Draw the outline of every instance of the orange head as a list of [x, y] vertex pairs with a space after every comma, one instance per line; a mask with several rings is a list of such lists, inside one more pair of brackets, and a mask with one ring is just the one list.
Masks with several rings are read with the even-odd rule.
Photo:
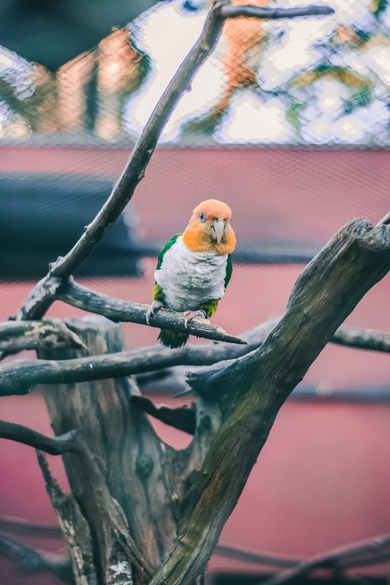
[[183, 234], [183, 241], [190, 250], [194, 252], [209, 252], [214, 251], [220, 254], [227, 254], [234, 251], [236, 243], [235, 235], [231, 225], [232, 212], [229, 206], [222, 202], [214, 199], [209, 199], [199, 204], [194, 210], [189, 223]]

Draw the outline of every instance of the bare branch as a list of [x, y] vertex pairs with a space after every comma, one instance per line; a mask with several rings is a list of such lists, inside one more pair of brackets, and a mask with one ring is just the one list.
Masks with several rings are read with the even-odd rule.
[[287, 556], [280, 556], [267, 552], [250, 551], [245, 549], [234, 547], [230, 545], [218, 544], [215, 549], [214, 553], [221, 556], [234, 559], [253, 564], [258, 564], [264, 566], [269, 566], [281, 568], [288, 568], [295, 567], [302, 561], [299, 559]]
[[190, 407], [184, 406], [177, 408], [172, 408], [163, 404], [157, 405], [147, 398], [135, 395], [131, 397], [131, 402], [143, 411], [166, 424], [192, 435], [195, 433], [196, 427], [196, 407], [195, 403], [191, 403]]
[[390, 353], [390, 333], [385, 333], [368, 329], [357, 328], [353, 327], [342, 326], [336, 331], [331, 340], [332, 343], [354, 348]]
[[57, 348], [55, 349], [67, 348], [86, 349], [86, 347], [75, 333], [68, 329], [64, 323], [57, 319], [40, 321], [9, 321], [4, 323], [0, 323], [0, 350], [14, 353], [19, 351], [43, 348]]
[[[101, 355], [63, 360], [49, 360], [19, 359], [0, 365], [0, 396], [19, 395], [28, 394], [39, 384], [83, 382], [100, 379], [118, 378], [145, 373], [177, 366], [203, 366], [212, 365], [222, 361], [237, 359], [259, 348], [273, 328], [280, 322], [280, 318], [274, 318], [242, 334], [249, 340], [248, 345], [234, 345], [222, 342], [218, 343], [190, 344], [174, 351], [159, 345], [134, 350]], [[341, 326], [331, 338], [331, 342], [346, 346], [390, 353], [390, 334], [356, 328]], [[71, 328], [71, 319], [67, 324]]]
[[16, 560], [18, 564], [25, 573], [49, 573], [53, 574], [58, 578], [68, 583], [75, 583], [71, 567], [69, 560], [52, 553], [40, 553], [29, 547], [5, 536], [0, 533], [0, 555]]
[[388, 562], [390, 557], [390, 534], [386, 534], [377, 537], [364, 540], [354, 544], [336, 548], [321, 555], [317, 555], [310, 560], [301, 562], [293, 569], [283, 572], [265, 583], [268, 585], [282, 585], [306, 574], [313, 569], [324, 567], [344, 570], [360, 566], [364, 566]]
[[[58, 290], [55, 298], [76, 307], [105, 316], [115, 322], [133, 322], [146, 325], [146, 313], [149, 306], [108, 296], [91, 290], [75, 282], [71, 277], [66, 284]], [[196, 336], [219, 341], [242, 344], [247, 344], [246, 339], [228, 334], [220, 327], [201, 319], [195, 319], [186, 325], [184, 313], [179, 313], [162, 308], [156, 315], [151, 317], [149, 326], [173, 330], [183, 333], [188, 333]]]
[[315, 5], [311, 5], [303, 7], [297, 7], [284, 9], [282, 8], [263, 8], [249, 5], [237, 6], [229, 4], [225, 4], [221, 9], [222, 16], [226, 19], [231, 18], [247, 17], [251, 18], [264, 19], [268, 20], [273, 19], [297, 18], [309, 16], [324, 16], [333, 14], [335, 10], [329, 6], [323, 5], [319, 6]]
[[[17, 395], [27, 394], [38, 384], [82, 382], [99, 379], [119, 378], [185, 363], [186, 365], [198, 364], [200, 355], [185, 348], [178, 350], [173, 350], [161, 346], [89, 357], [62, 360], [47, 360], [19, 359], [0, 365], [0, 396]], [[214, 363], [213, 359], [210, 363]]]
[[[183, 333], [188, 332], [199, 337], [230, 343], [249, 344], [247, 348], [239, 349], [234, 347], [229, 351], [225, 344], [203, 346], [197, 345], [196, 347], [207, 351], [206, 346], [215, 356], [218, 349], [221, 355], [220, 359], [233, 359], [250, 351], [257, 348], [281, 318], [275, 318], [237, 336], [231, 336], [218, 326], [213, 326], [198, 320], [189, 323], [185, 329], [183, 314], [164, 309], [151, 318], [150, 326], [175, 330]], [[133, 322], [146, 324], [145, 314], [148, 306], [118, 299], [91, 290], [75, 282], [71, 277], [66, 285], [62, 287], [56, 295], [56, 299], [82, 309], [102, 315], [116, 322]], [[337, 344], [355, 348], [379, 351], [390, 353], [390, 334], [374, 330], [345, 326], [341, 326], [332, 337], [331, 342]]]
[[60, 436], [53, 438], [48, 437], [24, 426], [17, 424], [4, 421], [0, 421], [0, 437], [22, 443], [43, 451], [52, 455], [58, 455], [69, 452], [78, 452], [79, 448], [78, 438], [80, 431], [74, 430]]
[[[48, 289], [52, 287], [53, 279], [66, 279], [87, 259], [107, 232], [112, 227], [127, 204], [131, 199], [138, 184], [145, 175], [145, 171], [156, 146], [161, 132], [183, 94], [191, 89], [192, 80], [199, 69], [216, 46], [225, 20], [240, 15], [236, 13], [229, 14], [230, 0], [220, 0], [213, 3], [206, 20], [200, 37], [171, 80], [152, 113], [136, 145], [122, 174], [113, 189], [109, 198], [75, 245], [65, 257], [61, 257], [51, 266], [48, 274], [30, 293], [17, 315], [17, 319], [38, 319], [43, 316], [52, 302]], [[334, 10], [326, 7], [308, 6], [300, 9], [262, 9], [261, 15], [249, 14], [260, 18], [285, 18], [288, 11], [287, 18], [331, 14]], [[245, 7], [251, 12], [253, 7]]]

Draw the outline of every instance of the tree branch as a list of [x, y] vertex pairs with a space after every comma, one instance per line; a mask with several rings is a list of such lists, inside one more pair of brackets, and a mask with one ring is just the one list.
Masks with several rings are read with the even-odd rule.
[[311, 559], [300, 563], [292, 569], [283, 572], [266, 582], [266, 585], [282, 585], [306, 574], [310, 571], [314, 569], [323, 567], [342, 570], [350, 569], [359, 566], [364, 566], [388, 562], [390, 557], [390, 534], [386, 534], [377, 537], [364, 540], [354, 544], [336, 548], [321, 555], [317, 555]]
[[28, 445], [52, 455], [58, 455], [70, 452], [78, 453], [79, 449], [79, 439], [80, 431], [74, 430], [60, 436], [53, 438], [48, 437], [29, 428], [21, 425], [4, 421], [0, 421], [0, 437], [22, 443]]
[[[102, 315], [116, 322], [133, 322], [146, 325], [146, 312], [150, 306], [108, 296], [91, 290], [75, 282], [73, 278], [69, 278], [66, 284], [58, 290], [55, 299], [84, 310]], [[247, 344], [246, 340], [236, 336], [229, 335], [220, 327], [201, 319], [195, 319], [186, 325], [184, 314], [166, 309], [162, 309], [150, 318], [149, 326], [173, 330], [183, 333], [189, 333], [196, 336], [219, 341], [242, 344]]]
[[340, 325], [370, 288], [390, 270], [390, 226], [381, 224], [374, 229], [367, 220], [360, 219], [351, 222], [340, 230], [304, 270], [293, 288], [285, 314], [259, 349], [232, 362], [211, 367], [208, 373], [194, 377], [189, 383], [207, 397], [215, 396], [222, 413], [222, 424], [210, 447], [198, 478], [192, 488], [191, 501], [185, 512], [176, 544], [170, 556], [152, 580], [150, 585], [189, 585], [202, 570], [217, 542], [224, 524], [234, 508], [269, 433], [279, 409]]
[[[61, 257], [51, 266], [48, 274], [30, 293], [17, 314], [17, 320], [42, 318], [53, 301], [48, 290], [57, 279], [66, 279], [87, 259], [107, 232], [112, 227], [127, 204], [131, 199], [138, 184], [145, 175], [145, 171], [165, 125], [183, 94], [191, 89], [192, 80], [199, 69], [216, 46], [225, 20], [240, 15], [232, 11], [228, 0], [214, 1], [207, 17], [200, 37], [176, 72], [156, 106], [132, 152], [125, 168], [106, 202], [80, 238], [65, 257]], [[249, 16], [274, 19], [286, 17], [286, 12], [288, 18], [331, 14], [334, 10], [327, 7], [308, 6], [300, 9], [261, 9], [261, 14]], [[251, 13], [253, 7], [246, 7]]]
[[25, 350], [44, 348], [48, 349], [53, 348], [59, 349], [66, 348], [86, 349], [86, 347], [75, 333], [68, 329], [62, 321], [54, 319], [41, 321], [9, 321], [4, 323], [0, 323], [0, 350], [4, 350], [13, 353]]
[[44, 572], [53, 574], [58, 578], [68, 583], [75, 583], [70, 563], [68, 559], [64, 560], [57, 555], [50, 553], [39, 553], [33, 549], [1, 534], [0, 535], [0, 555], [2, 555], [15, 560], [25, 573], [33, 573]]
[[352, 327], [342, 326], [335, 333], [332, 337], [331, 342], [335, 344], [341, 345], [358, 349], [362, 349], [390, 353], [390, 333], [386, 333], [372, 330]]
[[[145, 373], [177, 366], [203, 366], [212, 365], [222, 361], [237, 359], [259, 348], [269, 334], [280, 321], [279, 317], [259, 325], [243, 334], [248, 338], [248, 345], [234, 345], [226, 343], [189, 344], [182, 348], [173, 351], [160, 345], [116, 353], [63, 360], [49, 360], [19, 359], [0, 365], [0, 396], [19, 395], [28, 394], [39, 384], [83, 382], [100, 379], [118, 378]], [[356, 328], [342, 326], [335, 332], [330, 341], [341, 345], [390, 353], [390, 334]], [[68, 320], [68, 327], [72, 328], [72, 321]]]
[[258, 552], [250, 551], [228, 545], [218, 544], [215, 549], [214, 554], [248, 563], [281, 568], [287, 568], [296, 567], [301, 562], [299, 559], [291, 557], [272, 554], [268, 552]]
[[329, 6], [323, 5], [319, 6], [311, 5], [305, 7], [283, 8], [263, 8], [249, 5], [237, 6], [229, 4], [225, 4], [221, 9], [221, 13], [224, 19], [231, 19], [243, 17], [262, 19], [282, 19], [297, 18], [309, 16], [324, 16], [333, 14], [335, 10]]
[[187, 405], [177, 408], [172, 408], [163, 404], [158, 405], [153, 403], [151, 400], [142, 396], [133, 395], [130, 399], [131, 403], [150, 415], [166, 424], [192, 435], [195, 433], [196, 427], [196, 403], [191, 403], [190, 407], [186, 406]]

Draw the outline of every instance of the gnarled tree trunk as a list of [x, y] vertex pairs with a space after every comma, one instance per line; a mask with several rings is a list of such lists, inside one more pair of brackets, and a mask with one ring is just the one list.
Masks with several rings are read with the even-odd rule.
[[[135, 383], [130, 377], [72, 384], [46, 385], [42, 387], [54, 431], [57, 436], [79, 428], [93, 457], [95, 465], [78, 454], [68, 453], [64, 455], [64, 463], [79, 515], [86, 520], [91, 537], [91, 548], [94, 552], [94, 569], [99, 583], [146, 583], [162, 564], [173, 547], [177, 536], [183, 498], [202, 464], [211, 439], [219, 428], [219, 409], [203, 400], [198, 409], [198, 421], [194, 439], [188, 449], [177, 451], [163, 443], [156, 434], [146, 415], [130, 397], [139, 393]], [[79, 336], [89, 350], [40, 350], [39, 358], [62, 359], [116, 352], [123, 349], [122, 328], [102, 317], [68, 320], [66, 325]], [[75, 568], [75, 558], [81, 553], [69, 541], [69, 533], [62, 531]], [[96, 576], [81, 574], [77, 576], [78, 583], [94, 583]], [[69, 519], [60, 518], [63, 514], [52, 495], [52, 501], [60, 520], [60, 525], [69, 524]], [[53, 483], [46, 467], [45, 474], [49, 489]]]

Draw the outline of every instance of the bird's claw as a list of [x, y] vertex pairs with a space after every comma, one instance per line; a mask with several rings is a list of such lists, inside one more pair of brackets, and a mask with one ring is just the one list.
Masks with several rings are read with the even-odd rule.
[[156, 311], [165, 305], [160, 301], [156, 301], [155, 299], [149, 307], [146, 313], [146, 322], [148, 326], [150, 323], [150, 318], [155, 315]]
[[194, 311], [187, 311], [185, 314], [185, 328], [189, 327], [188, 326], [188, 322], [193, 320], [194, 318], [199, 317], [205, 320], [206, 320], [206, 312], [203, 310], [198, 310]]

